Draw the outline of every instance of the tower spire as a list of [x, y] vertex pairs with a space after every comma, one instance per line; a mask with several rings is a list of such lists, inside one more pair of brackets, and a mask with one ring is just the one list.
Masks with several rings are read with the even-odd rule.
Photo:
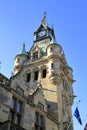
[[21, 53], [22, 54], [27, 54], [25, 47], [25, 43], [23, 43], [23, 47]]
[[49, 25], [48, 24], [46, 17], [46, 11], [44, 11], [44, 16], [42, 20], [42, 24], [45, 28]]

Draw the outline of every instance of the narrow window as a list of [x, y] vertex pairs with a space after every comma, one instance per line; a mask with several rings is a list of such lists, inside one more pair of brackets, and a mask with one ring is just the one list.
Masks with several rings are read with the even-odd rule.
[[50, 49], [51, 53], [52, 51], [52, 46]]
[[11, 115], [11, 121], [14, 122], [15, 114], [16, 113], [12, 110], [10, 110], [10, 115], [11, 113], [10, 117]]
[[44, 116], [37, 112], [35, 114], [35, 130], [45, 130], [45, 120]]
[[14, 110], [16, 106], [16, 98], [13, 97], [11, 103], [11, 109], [13, 109]]
[[40, 119], [40, 124], [41, 128], [44, 128], [45, 127], [44, 118], [41, 114]]
[[38, 80], [38, 71], [35, 71], [34, 76], [34, 80]]
[[22, 102], [20, 101], [18, 101], [17, 106], [17, 112], [20, 113], [21, 111], [22, 106]]
[[29, 72], [27, 75], [27, 82], [30, 82], [31, 74]]
[[40, 113], [36, 112], [35, 119], [36, 124], [39, 124], [39, 114]]
[[24, 104], [19, 100], [18, 99], [13, 97], [11, 103], [10, 112], [11, 116], [11, 120], [12, 122], [18, 124], [16, 125], [20, 125], [21, 120], [22, 116], [22, 110], [21, 112], [22, 108], [22, 104]]
[[42, 74], [42, 78], [46, 78], [46, 69], [43, 69]]
[[37, 51], [33, 53], [33, 59], [37, 59], [38, 57], [38, 51]]
[[15, 122], [17, 125], [20, 125], [21, 120], [21, 116], [17, 114]]
[[51, 68], [53, 68], [53, 63], [51, 63]]

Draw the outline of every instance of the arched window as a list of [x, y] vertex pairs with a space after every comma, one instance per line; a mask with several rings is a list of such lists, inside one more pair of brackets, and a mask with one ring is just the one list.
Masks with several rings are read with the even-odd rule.
[[38, 51], [37, 51], [33, 53], [33, 59], [37, 59], [38, 57]]

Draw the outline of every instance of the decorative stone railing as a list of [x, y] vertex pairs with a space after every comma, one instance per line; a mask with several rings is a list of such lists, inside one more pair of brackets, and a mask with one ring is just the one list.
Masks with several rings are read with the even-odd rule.
[[57, 113], [53, 112], [52, 110], [48, 109], [47, 112], [47, 116], [56, 121], [58, 121], [58, 117]]

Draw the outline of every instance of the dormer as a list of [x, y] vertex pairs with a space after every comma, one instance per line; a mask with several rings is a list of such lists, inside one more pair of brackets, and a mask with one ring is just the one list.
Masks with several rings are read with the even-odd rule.
[[36, 46], [32, 48], [30, 52], [31, 58], [31, 60], [36, 60], [40, 58], [41, 56], [41, 52], [39, 47], [37, 46]]

